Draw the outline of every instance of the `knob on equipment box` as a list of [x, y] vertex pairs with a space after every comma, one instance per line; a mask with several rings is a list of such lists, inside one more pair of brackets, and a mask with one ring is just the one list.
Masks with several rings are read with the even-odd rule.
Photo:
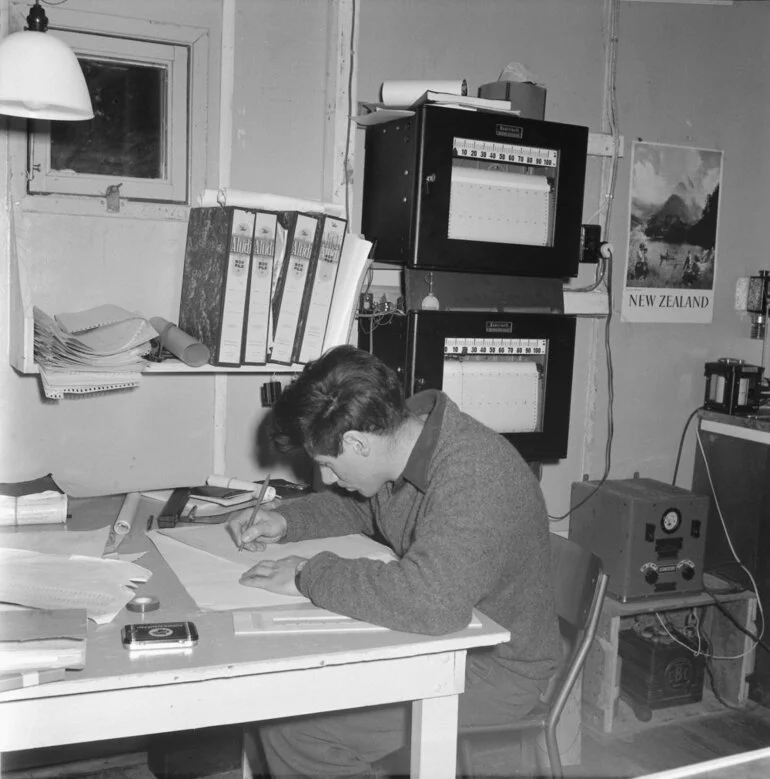
[[709, 498], [647, 477], [608, 481], [600, 486], [598, 481], [575, 482], [572, 486], [569, 537], [599, 556], [609, 577], [608, 593], [623, 602], [684, 593], [696, 593], [703, 590], [702, 577]]

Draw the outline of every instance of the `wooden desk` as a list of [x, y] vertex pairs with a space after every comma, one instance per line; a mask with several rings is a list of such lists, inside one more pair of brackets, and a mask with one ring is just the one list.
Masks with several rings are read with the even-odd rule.
[[[131, 658], [121, 645], [119, 633], [124, 622], [142, 622], [142, 616], [125, 610], [108, 625], [89, 624], [86, 669], [68, 673], [65, 681], [0, 694], [0, 752], [177, 731], [412, 700], [412, 776], [433, 779], [455, 776], [458, 695], [463, 691], [466, 650], [508, 641], [509, 633], [481, 614], [482, 628], [470, 628], [450, 636], [430, 637], [394, 632], [312, 635], [234, 636], [229, 612], [200, 612], [153, 546], [138, 563], [154, 571], [151, 580], [138, 591], [160, 597], [161, 609], [144, 615], [144, 621], [194, 619], [200, 634], [199, 645], [188, 654], [174, 653]], [[75, 508], [76, 522], [97, 514], [109, 523], [118, 514], [120, 498], [105, 510], [105, 502], [93, 500]], [[140, 537], [135, 543], [151, 545]]]

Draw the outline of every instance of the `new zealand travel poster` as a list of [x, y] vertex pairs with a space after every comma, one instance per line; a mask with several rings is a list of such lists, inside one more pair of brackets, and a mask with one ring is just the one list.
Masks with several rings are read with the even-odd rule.
[[630, 192], [630, 217], [626, 272], [621, 317], [626, 322], [706, 323], [712, 321], [715, 268], [717, 257], [717, 229], [723, 152], [717, 151], [635, 141], [633, 147]]

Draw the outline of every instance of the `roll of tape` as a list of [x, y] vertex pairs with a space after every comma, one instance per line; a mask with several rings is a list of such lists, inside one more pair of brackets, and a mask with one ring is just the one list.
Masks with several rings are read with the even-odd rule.
[[158, 598], [154, 596], [137, 596], [127, 603], [127, 609], [134, 612], [138, 612], [142, 613], [157, 610], [160, 606], [160, 602]]

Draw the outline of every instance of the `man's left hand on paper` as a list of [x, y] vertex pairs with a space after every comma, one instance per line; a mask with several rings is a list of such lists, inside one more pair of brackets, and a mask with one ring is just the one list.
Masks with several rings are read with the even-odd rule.
[[246, 571], [240, 578], [240, 583], [246, 586], [264, 589], [279, 594], [301, 596], [295, 584], [295, 576], [307, 562], [306, 558], [295, 556], [289, 556], [276, 560], [269, 560], [261, 561]]

